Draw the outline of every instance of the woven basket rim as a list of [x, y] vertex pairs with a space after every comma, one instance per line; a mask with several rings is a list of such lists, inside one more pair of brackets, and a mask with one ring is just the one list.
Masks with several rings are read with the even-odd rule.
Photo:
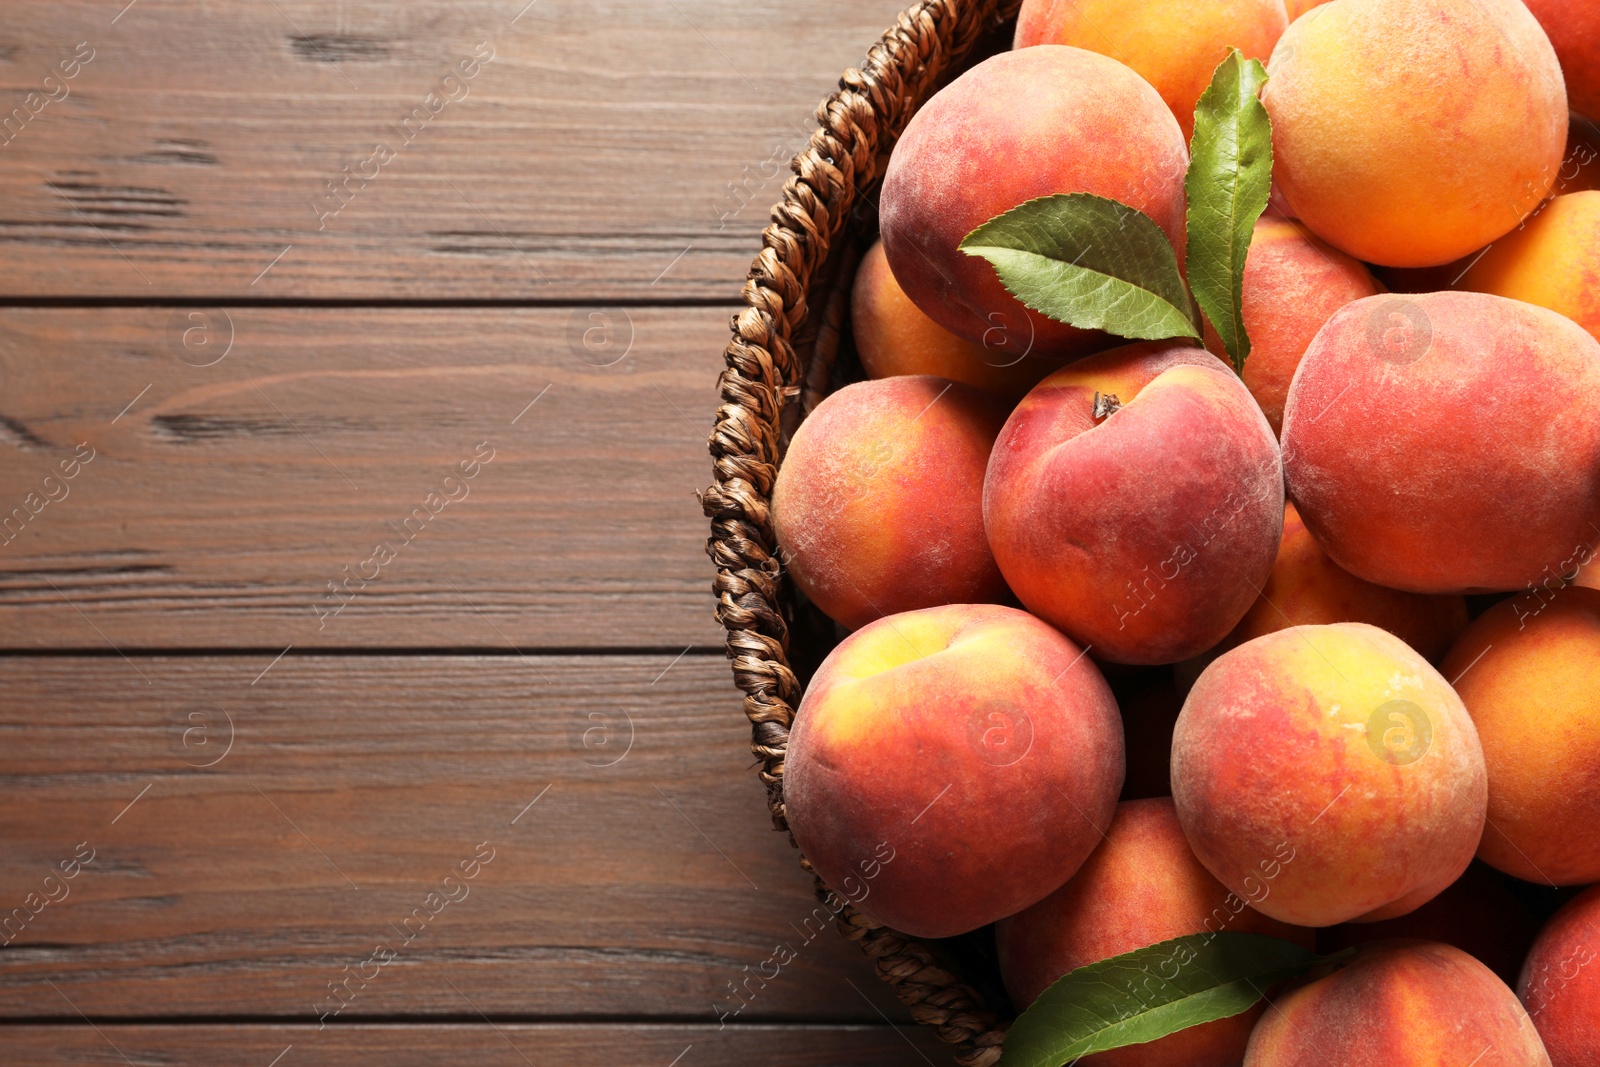
[[[790, 614], [784, 591], [783, 571], [770, 520], [770, 500], [787, 419], [796, 421], [825, 394], [846, 300], [836, 284], [830, 300], [810, 300], [830, 269], [849, 278], [851, 241], [836, 243], [878, 179], [878, 166], [910, 117], [965, 61], [983, 35], [1014, 19], [1021, 0], [922, 0], [905, 10], [815, 111], [818, 127], [791, 165], [794, 176], [786, 183], [742, 290], [743, 309], [734, 317], [719, 386], [720, 403], [710, 441], [714, 481], [701, 500], [712, 527], [707, 551], [716, 566], [716, 616], [727, 632], [726, 648], [752, 730], [752, 742], [775, 828], [787, 832], [782, 793], [783, 758], [801, 687], [789, 661]], [[817, 895], [836, 915], [840, 932], [858, 942], [918, 1022], [933, 1026], [965, 1067], [991, 1067], [998, 1062], [1007, 1024], [939, 951], [869, 919], [817, 879]], [[801, 867], [816, 874], [802, 854]]]

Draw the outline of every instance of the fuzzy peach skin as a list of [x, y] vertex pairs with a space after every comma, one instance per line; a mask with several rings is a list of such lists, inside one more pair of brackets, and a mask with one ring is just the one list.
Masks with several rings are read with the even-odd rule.
[[1156, 89], [1177, 120], [1187, 141], [1193, 135], [1195, 107], [1218, 65], [1237, 47], [1246, 57], [1265, 61], [1289, 22], [1283, 0], [1213, 0], [1199, 5], [1189, 0], [1024, 0], [1018, 18], [1013, 47], [1020, 49], [1045, 44], [1068, 45], [1100, 53], [1128, 65]]
[[1337, 566], [1314, 540], [1293, 504], [1286, 505], [1283, 535], [1276, 561], [1259, 597], [1224, 643], [1230, 647], [1294, 625], [1359, 622], [1375, 625], [1397, 636], [1431, 662], [1439, 662], [1469, 622], [1465, 598], [1454, 595], [1425, 595], [1404, 592], [1368, 583]]
[[1543, 1041], [1554, 1067], [1593, 1067], [1600, 1062], [1600, 886], [1590, 888], [1565, 905], [1540, 932], [1522, 970], [1517, 991]]
[[1282, 440], [1289, 493], [1315, 538], [1337, 565], [1375, 584], [1424, 593], [1519, 590], [1582, 543], [1600, 542], [1600, 343], [1569, 319], [1541, 307], [1481, 293], [1443, 292], [1365, 298], [1340, 310], [1317, 335], [1290, 384]]
[[1514, 993], [1483, 964], [1450, 945], [1423, 941], [1395, 941], [1369, 947], [1329, 975], [1282, 995], [1252, 1035], [1243, 1067], [1307, 1067], [1316, 1063], [1349, 1067], [1549, 1067], [1551, 1060]]
[[1290, 26], [1275, 48], [1262, 98], [1273, 124], [1274, 177], [1295, 215], [1320, 236], [1361, 261], [1407, 267], [1443, 264], [1475, 250], [1512, 229], [1541, 202], [1558, 174], [1567, 133], [1567, 99], [1556, 55], [1543, 31], [1520, 0], [1332, 0]]
[[[1352, 301], [1384, 291], [1364, 265], [1310, 234], [1304, 226], [1283, 218], [1264, 216], [1257, 222], [1247, 257], [1242, 290], [1243, 322], [1252, 345], [1241, 376], [1277, 434], [1281, 429], [1284, 402], [1296, 367], [1316, 333], [1336, 311]], [[1204, 330], [1206, 347], [1221, 358], [1227, 359], [1221, 339], [1208, 321]]]
[[1081, 49], [1050, 45], [999, 54], [982, 62], [939, 92], [912, 118], [890, 157], [880, 197], [880, 228], [889, 264], [907, 295], [928, 315], [951, 331], [994, 352], [1080, 355], [1111, 343], [1103, 332], [1078, 330], [1026, 308], [1006, 291], [990, 262], [961, 252], [958, 244], [977, 226], [1031, 199], [1058, 193], [1090, 193], [1120, 201], [1149, 215], [1173, 242], [1181, 261], [1185, 231], [1187, 148], [1181, 129], [1153, 87], [1117, 60]]
[[1460, 284], [1462, 288], [1499, 295], [1545, 307], [1572, 319], [1600, 341], [1600, 191], [1585, 191], [1554, 197], [1520, 229], [1495, 242], [1466, 272]]
[[1179, 819], [1198, 858], [1225, 885], [1247, 899], [1270, 863], [1277, 867], [1270, 894], [1254, 903], [1259, 911], [1283, 921], [1315, 928], [1353, 919], [1372, 921], [1403, 915], [1430, 900], [1459, 877], [1471, 861], [1483, 829], [1486, 798], [1484, 759], [1474, 726], [1460, 700], [1438, 671], [1392, 634], [1359, 622], [1290, 628], [1260, 637], [1225, 654], [1203, 672], [1188, 695], [1173, 736], [1172, 783]]
[[[1074, 969], [1180, 936], [1228, 931], [1275, 936], [1312, 948], [1313, 932], [1268, 919], [1222, 886], [1195, 859], [1184, 838], [1169, 797], [1120, 803], [1106, 841], [1065, 885], [1032, 907], [997, 924], [995, 932], [1001, 973], [1014, 1004], [1025, 1009], [1053, 982]], [[1265, 1005], [1244, 1013], [1187, 1029], [1155, 1041], [1083, 1057], [1082, 1067], [1235, 1067], [1241, 1059], [1252, 1028]]]
[[[1218, 642], [1246, 612], [1270, 570], [1281, 530], [1282, 490], [1279, 453], [1269, 425], [1233, 372], [1205, 350], [1164, 341], [1127, 345], [1072, 364], [1042, 381], [1014, 410], [995, 445], [984, 486], [984, 523], [997, 561], [1016, 595], [1031, 610], [1114, 663], [1170, 664]], [[1096, 393], [1119, 398], [1122, 408], [1098, 420], [1093, 416]]]
[[1547, 33], [1561, 64], [1572, 109], [1591, 117], [1600, 116], [1600, 7], [1591, 0], [1526, 0], [1526, 5]]
[[1123, 741], [1115, 701], [1101, 673], [1073, 642], [1023, 611], [994, 605], [952, 605], [892, 616], [868, 625], [834, 648], [806, 689], [788, 744], [784, 781], [785, 810], [796, 841], [825, 882], [871, 917], [908, 935], [950, 937], [1018, 912], [1051, 893], [1076, 872], [1110, 827], [1124, 770]]
[[1489, 773], [1488, 821], [1478, 855], [1494, 867], [1528, 881], [1557, 885], [1600, 883], [1600, 591], [1573, 586], [1543, 598], [1523, 595], [1503, 601], [1472, 623], [1443, 664], [1478, 728]]
[[908, 376], [852, 384], [830, 395], [807, 417], [793, 437], [773, 488], [773, 522], [783, 558], [795, 583], [825, 613], [851, 630], [884, 615], [940, 604], [999, 600], [1006, 590], [984, 536], [981, 512], [982, 484], [992, 443], [1004, 419], [1004, 410], [994, 399], [970, 387], [931, 376]]
[[928, 317], [904, 293], [889, 268], [881, 240], [864, 254], [853, 282], [851, 308], [853, 338], [862, 366], [870, 380], [902, 375], [929, 374], [970, 385], [1012, 404], [1043, 378], [1061, 365], [1060, 361], [1034, 355], [1024, 356], [990, 350], [953, 334]]
[[1325, 955], [1377, 941], [1400, 939], [1436, 941], [1455, 946], [1486, 965], [1508, 985], [1514, 984], [1540, 928], [1539, 919], [1506, 887], [1506, 877], [1477, 862], [1459, 879], [1431, 901], [1407, 915], [1379, 922], [1342, 924], [1317, 931], [1317, 950]]
[[1329, 0], [1287, 0], [1286, 6], [1288, 17], [1291, 22]]

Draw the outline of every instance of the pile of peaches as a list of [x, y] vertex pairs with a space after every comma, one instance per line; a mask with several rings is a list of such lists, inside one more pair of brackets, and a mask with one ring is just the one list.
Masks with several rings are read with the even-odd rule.
[[[864, 378], [829, 395], [793, 433], [772, 494], [772, 519], [789, 579], [843, 637], [810, 679], [789, 740], [783, 794], [794, 837], [825, 882], [873, 919], [911, 936], [942, 939], [992, 926], [1001, 976], [1018, 1011], [1075, 969], [1180, 936], [1247, 931], [1356, 955], [1278, 988], [1253, 1009], [1084, 1061], [1180, 1067], [1600, 1065], [1600, 886], [1600, 812], [1600, 163], [1590, 114], [1600, 114], [1600, 2], [1581, 0], [1025, 0], [1012, 49], [982, 61], [931, 98], [895, 145], [880, 192], [880, 241], [864, 255], [853, 290], [851, 327]], [[989, 220], [1038, 197], [1088, 192], [1140, 211], [1165, 232], [1182, 267], [1195, 103], [1232, 49], [1267, 63], [1260, 101], [1271, 121], [1271, 203], [1254, 228], [1240, 285], [1250, 353], [1236, 371], [1207, 322], [1198, 340], [1129, 341], [1037, 312], [961, 241]]]

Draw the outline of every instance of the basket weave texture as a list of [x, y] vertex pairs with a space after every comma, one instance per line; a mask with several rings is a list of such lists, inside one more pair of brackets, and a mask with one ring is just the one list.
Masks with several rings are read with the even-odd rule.
[[[710, 443], [715, 479], [701, 500], [712, 529], [707, 549], [716, 567], [716, 615], [727, 631], [727, 651], [752, 729], [752, 744], [776, 829], [787, 832], [783, 796], [784, 755], [801, 686], [789, 660], [795, 596], [785, 579], [770, 519], [771, 492], [789, 432], [828, 391], [855, 263], [873, 220], [870, 197], [894, 143], [915, 111], [967, 61], [977, 43], [1015, 17], [1020, 0], [924, 0], [907, 9], [815, 112], [819, 127], [797, 157], [742, 290], [743, 309], [735, 318], [719, 384], [720, 402]], [[857, 941], [918, 1022], [932, 1026], [966, 1067], [989, 1067], [998, 1062], [1006, 1024], [942, 952], [873, 922], [818, 881], [818, 897], [837, 914], [840, 931]]]

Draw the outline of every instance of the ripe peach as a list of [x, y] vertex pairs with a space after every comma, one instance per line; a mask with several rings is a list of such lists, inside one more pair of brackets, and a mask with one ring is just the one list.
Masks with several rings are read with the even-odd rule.
[[[1252, 345], [1241, 376], [1277, 434], [1281, 430], [1283, 405], [1296, 367], [1316, 333], [1336, 311], [1352, 301], [1384, 291], [1364, 265], [1310, 234], [1303, 226], [1287, 219], [1265, 216], [1258, 221], [1247, 257], [1243, 283], [1243, 320]], [[1208, 321], [1205, 325], [1205, 346], [1220, 357], [1227, 358], [1220, 338]]]
[[852, 288], [851, 317], [853, 337], [862, 366], [870, 379], [919, 374], [929, 374], [970, 385], [1013, 404], [1037, 382], [1060, 366], [1060, 362], [1033, 355], [1021, 356], [988, 350], [953, 334], [928, 317], [904, 293], [889, 268], [881, 241], [875, 242], [861, 260]]
[[1226, 641], [1229, 647], [1296, 625], [1359, 621], [1375, 625], [1399, 637], [1432, 663], [1438, 661], [1469, 622], [1465, 598], [1458, 596], [1433, 596], [1403, 592], [1369, 583], [1340, 568], [1314, 540], [1293, 504], [1286, 505], [1283, 536], [1276, 562], [1260, 596]]
[[1310, 530], [1335, 563], [1365, 580], [1398, 589], [1429, 593], [1511, 590], [1523, 587], [1582, 543], [1600, 540], [1600, 343], [1569, 319], [1533, 305], [1476, 292], [1365, 297], [1336, 313], [1311, 344], [1289, 388], [1282, 445], [1290, 495]]
[[996, 442], [984, 487], [984, 522], [996, 560], [1018, 597], [1029, 609], [1114, 663], [1156, 664], [1182, 660], [1218, 642], [1243, 615], [1270, 570], [1282, 527], [1282, 485], [1278, 450], [1266, 420], [1232, 371], [1203, 349], [1161, 342], [1129, 345], [1073, 363], [1042, 381], [1015, 409]]
[[960, 252], [959, 243], [981, 223], [1031, 199], [1058, 193], [1090, 193], [1120, 201], [1149, 215], [1173, 242], [1181, 261], [1185, 230], [1187, 149], [1181, 129], [1154, 89], [1124, 64], [1092, 52], [1056, 44], [994, 55], [959, 77], [936, 95], [912, 118], [892, 153], [881, 190], [881, 233], [889, 264], [907, 295], [927, 314], [949, 330], [994, 352], [1078, 355], [1109, 344], [1106, 334], [1076, 329], [1029, 310], [1007, 292], [989, 262]]
[[1303, 1067], [1310, 1064], [1381, 1065], [1385, 1067], [1437, 1067], [1448, 1064], [1477, 1067], [1550, 1067], [1550, 1061], [1525, 1011], [1510, 989], [1480, 962], [1450, 945], [1421, 941], [1403, 941], [1371, 946], [1329, 975], [1282, 995], [1252, 1035], [1243, 1067]]
[[989, 453], [1005, 414], [996, 401], [971, 387], [930, 376], [909, 376], [852, 384], [826, 398], [796, 431], [773, 488], [773, 522], [790, 574], [799, 588], [826, 614], [852, 629], [884, 615], [940, 604], [998, 600], [1006, 591], [984, 536], [981, 513], [981, 489]]
[[1600, 116], [1600, 7], [1591, 0], [1526, 0], [1527, 6], [1547, 33], [1565, 75], [1567, 92], [1573, 109], [1591, 117]]
[[1364, 623], [1293, 627], [1260, 637], [1223, 655], [1202, 673], [1187, 698], [1173, 737], [1172, 780], [1178, 815], [1195, 854], [1218, 879], [1242, 897], [1273, 867], [1272, 893], [1255, 903], [1264, 914], [1299, 925], [1324, 926], [1352, 919], [1370, 921], [1403, 915], [1437, 895], [1467, 869], [1482, 833], [1486, 790], [1483, 756], [1471, 719], [1450, 686], [1424, 659], [1393, 635]]
[[1330, 0], [1287, 0], [1286, 6], [1289, 19], [1292, 22], [1313, 9]]
[[1487, 827], [1477, 853], [1486, 863], [1522, 879], [1554, 885], [1577, 885], [1600, 882], [1600, 693], [1600, 591], [1570, 586], [1547, 598], [1519, 596], [1496, 605], [1467, 628], [1443, 665], [1477, 726], [1489, 774]]
[[1193, 136], [1195, 105], [1210, 83], [1215, 69], [1237, 47], [1245, 56], [1265, 61], [1289, 22], [1282, 0], [1216, 0], [1203, 4], [1167, 0], [1023, 0], [1013, 46], [1018, 49], [1044, 44], [1071, 45], [1115, 58], [1130, 67], [1155, 87], [1178, 121], [1186, 140]]
[[1461, 282], [1461, 288], [1512, 298], [1553, 310], [1573, 320], [1600, 340], [1600, 191], [1585, 191], [1555, 197], [1521, 227], [1495, 243], [1467, 271]]
[[1477, 862], [1465, 874], [1437, 897], [1407, 915], [1378, 922], [1341, 924], [1318, 931], [1317, 950], [1327, 955], [1345, 948], [1396, 939], [1438, 941], [1459, 948], [1492, 969], [1508, 986], [1514, 984], [1539, 930], [1539, 919], [1504, 885], [1504, 876]]
[[848, 636], [823, 662], [804, 694], [788, 744], [783, 795], [794, 838], [825, 882], [879, 922], [916, 937], [951, 937], [1017, 912], [1050, 894], [1079, 869], [1111, 823], [1123, 774], [1123, 744], [1115, 700], [1099, 671], [1073, 642], [1023, 611], [995, 605], [952, 605], [886, 617]]
[[1328, 242], [1362, 260], [1393, 266], [1423, 266], [1445, 263], [1474, 251], [1515, 227], [1545, 197], [1559, 170], [1567, 129], [1567, 104], [1560, 66], [1547, 36], [1520, 0], [1335, 0], [1289, 26], [1274, 51], [1263, 99], [1273, 124], [1274, 176], [1297, 217]]
[[1587, 890], [1564, 906], [1540, 933], [1526, 961], [1516, 989], [1542, 1039], [1554, 1067], [1591, 1067], [1600, 1062], [1600, 961], [1600, 885]]
[[[1261, 934], [1291, 940], [1311, 949], [1312, 932], [1268, 919], [1218, 883], [1195, 858], [1183, 836], [1169, 797], [1121, 803], [1104, 843], [1061, 888], [1028, 909], [997, 924], [995, 931], [1001, 974], [1017, 1008], [1026, 1008], [1057, 979], [1077, 968], [1179, 936], [1227, 931]], [[1185, 1030], [1151, 1042], [1081, 1058], [1082, 1067], [1234, 1067], [1242, 1057], [1251, 1030], [1263, 1007]]]

